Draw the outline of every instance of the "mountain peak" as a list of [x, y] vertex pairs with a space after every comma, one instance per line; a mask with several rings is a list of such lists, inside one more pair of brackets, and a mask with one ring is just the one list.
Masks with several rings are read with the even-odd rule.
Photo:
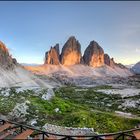
[[53, 47], [51, 47], [51, 49], [47, 52], [45, 54], [45, 64], [51, 64], [56, 65], [60, 64], [59, 55], [59, 44], [57, 44]]
[[7, 48], [4, 43], [0, 41], [0, 66], [6, 69], [8, 69], [13, 68], [16, 63], [17, 65], [17, 63], [16, 59], [13, 59], [9, 53], [8, 49]]
[[105, 65], [107, 65], [113, 68], [116, 66], [123, 68], [125, 68], [123, 65], [115, 63], [112, 57], [112, 59], [111, 59], [108, 54], [104, 54], [104, 51], [102, 47], [94, 40], [91, 41], [85, 51], [83, 56], [82, 57], [81, 50], [81, 46], [79, 42], [76, 38], [75, 36], [70, 36], [62, 48], [61, 56], [59, 53], [59, 44], [57, 44], [53, 47], [51, 47], [50, 51], [46, 52], [45, 59], [45, 64], [49, 64], [58, 65], [61, 63], [63, 65], [69, 65], [82, 64], [87, 65], [93, 67], [99, 67]]
[[4, 52], [5, 52], [9, 53], [7, 48], [4, 43], [0, 41], [0, 49]]
[[90, 66], [97, 67], [104, 65], [104, 50], [100, 47], [98, 43], [94, 41], [91, 41], [87, 48], [86, 49], [84, 53], [83, 59], [85, 63], [86, 64]]
[[76, 40], [76, 37], [74, 36], [70, 36], [68, 40]]
[[77, 39], [73, 36], [71, 36], [66, 42], [63, 47], [62, 49], [61, 58], [61, 63], [64, 65], [69, 65], [80, 64], [82, 55], [81, 54], [81, 46]]

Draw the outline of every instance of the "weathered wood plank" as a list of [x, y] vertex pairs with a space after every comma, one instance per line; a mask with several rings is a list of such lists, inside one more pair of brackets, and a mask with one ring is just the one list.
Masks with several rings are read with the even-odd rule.
[[16, 129], [15, 127], [14, 129], [8, 130], [1, 135], [0, 138], [1, 139], [3, 139], [13, 133]]
[[0, 132], [1, 132], [10, 127], [11, 126], [13, 125], [9, 123], [5, 123], [4, 125], [0, 126]]
[[140, 130], [136, 130], [138, 131], [133, 131], [133, 133], [137, 140], [140, 140]]
[[28, 129], [24, 131], [20, 134], [13, 138], [14, 139], [27, 139], [29, 135], [30, 136], [34, 131], [35, 130]]

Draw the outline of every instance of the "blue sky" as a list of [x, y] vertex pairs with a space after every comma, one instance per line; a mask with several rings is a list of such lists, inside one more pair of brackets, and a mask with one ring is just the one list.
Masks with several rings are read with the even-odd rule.
[[0, 1], [0, 40], [4, 42], [9, 49], [13, 57], [16, 57], [17, 61], [21, 63], [43, 63], [44, 56], [45, 52], [49, 50], [50, 46], [52, 46], [59, 42], [61, 49], [64, 44], [70, 35], [74, 35], [78, 39], [81, 44], [82, 52], [83, 53], [90, 41], [95, 40], [101, 45], [105, 52], [115, 59], [116, 62], [120, 62], [124, 64], [131, 64], [140, 61], [140, 2], [125, 1], [123, 2], [119, 1], [113, 2], [88, 2], [84, 1], [74, 2], [55, 1], [33, 2], [34, 1], [26, 2], [19, 2], [15, 1], [11, 2], [4, 2]]

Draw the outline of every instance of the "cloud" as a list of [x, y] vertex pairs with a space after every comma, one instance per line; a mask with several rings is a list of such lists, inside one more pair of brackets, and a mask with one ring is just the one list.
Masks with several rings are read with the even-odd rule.
[[138, 53], [140, 53], [140, 48], [136, 48], [135, 51]]

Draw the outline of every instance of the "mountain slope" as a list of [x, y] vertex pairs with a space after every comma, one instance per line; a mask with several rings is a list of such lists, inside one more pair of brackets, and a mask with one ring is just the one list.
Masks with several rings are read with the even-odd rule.
[[140, 74], [140, 62], [136, 63], [132, 68], [132, 71], [136, 74]]
[[127, 69], [123, 69], [119, 67], [112, 68], [106, 65], [105, 65], [101, 67], [95, 68], [84, 65], [73, 65], [69, 66], [57, 65], [41, 65], [39, 66], [33, 66], [35, 67], [29, 66], [25, 66], [26, 69], [36, 74], [45, 75], [53, 75], [51, 74], [55, 75], [59, 74], [60, 75], [65, 75], [69, 77], [76, 77], [80, 76], [89, 77], [93, 76], [94, 77], [108, 77], [106, 76], [114, 77], [118, 76], [123, 77], [131, 76], [133, 74]]
[[29, 86], [27, 87], [36, 86], [50, 88], [53, 86], [50, 84], [49, 83], [51, 82], [45, 82], [37, 77], [32, 73], [23, 68], [20, 64], [17, 63], [16, 59], [13, 59], [11, 55], [10, 55], [8, 50], [6, 46], [0, 40], [0, 87], [5, 87], [22, 86]]

